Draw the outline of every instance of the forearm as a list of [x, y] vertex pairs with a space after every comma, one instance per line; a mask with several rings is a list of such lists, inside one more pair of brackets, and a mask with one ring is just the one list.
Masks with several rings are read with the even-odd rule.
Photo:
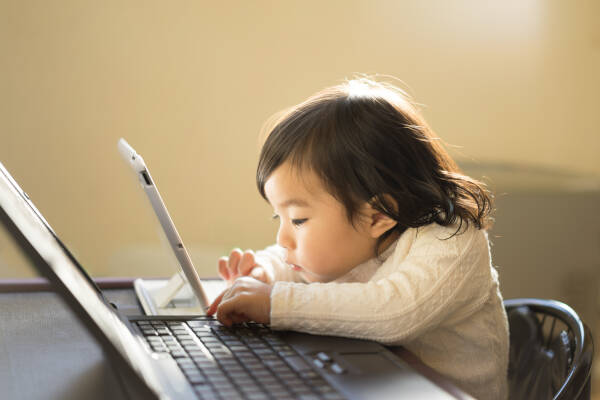
[[278, 281], [274, 286], [271, 296], [271, 311], [270, 320], [272, 329], [303, 331], [309, 333], [349, 337], [373, 340], [384, 343], [397, 343], [415, 336], [432, 323], [422, 311], [409, 305], [400, 310], [396, 307], [398, 302], [393, 300], [396, 289], [389, 286], [371, 283], [323, 284], [298, 284]]
[[487, 248], [483, 248], [479, 251], [469, 251], [469, 245], [462, 254], [437, 256], [432, 259], [428, 251], [426, 257], [413, 257], [397, 267], [396, 271], [380, 279], [364, 283], [321, 283], [301, 284], [289, 282], [276, 282], [271, 293], [271, 324], [273, 328], [297, 330], [317, 334], [335, 335], [375, 340], [384, 343], [398, 343], [407, 342], [433, 327], [470, 314], [483, 304], [489, 295], [492, 280]]

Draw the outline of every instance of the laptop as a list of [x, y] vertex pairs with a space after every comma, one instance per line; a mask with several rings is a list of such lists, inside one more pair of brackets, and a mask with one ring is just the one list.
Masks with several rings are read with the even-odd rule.
[[318, 336], [288, 331], [274, 331], [262, 324], [248, 323], [228, 328], [209, 316], [126, 316], [109, 303], [80, 264], [5, 168], [0, 162], [0, 222], [39, 273], [52, 283], [56, 291], [104, 350], [128, 397], [136, 399], [377, 399], [450, 399], [450, 395], [411, 368], [389, 350], [374, 342], [334, 337]]
[[220, 279], [204, 280], [200, 279], [194, 267], [189, 254], [179, 234], [145, 162], [142, 156], [137, 153], [125, 139], [121, 138], [117, 145], [119, 152], [133, 173], [151, 205], [171, 250], [178, 262], [177, 271], [169, 280], [139, 278], [134, 281], [134, 290], [146, 315], [204, 315], [207, 307], [226, 287], [226, 282]]

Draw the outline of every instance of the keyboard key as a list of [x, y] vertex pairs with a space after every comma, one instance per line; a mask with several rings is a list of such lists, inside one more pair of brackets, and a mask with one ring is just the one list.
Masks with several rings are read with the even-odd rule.
[[154, 351], [157, 352], [167, 353], [168, 351], [166, 346], [158, 344], [152, 344], [151, 346]]
[[254, 347], [253, 350], [255, 354], [259, 356], [264, 355], [274, 355], [275, 353], [274, 351], [268, 348], [267, 349], [265, 345], [264, 348], [258, 348]]
[[326, 363], [330, 362], [332, 361], [328, 354], [327, 354], [324, 352], [320, 352], [316, 354], [317, 358]]
[[222, 386], [224, 385], [228, 387], [233, 387], [233, 385], [231, 381], [224, 376], [222, 377], [213, 377], [209, 378], [209, 380], [213, 385], [218, 386]]
[[284, 359], [294, 370], [299, 372], [303, 371], [310, 370], [310, 367], [302, 357], [298, 356], [294, 356], [290, 357], [285, 357]]
[[187, 321], [186, 324], [191, 327], [194, 328], [208, 327], [204, 321]]
[[249, 381], [242, 384], [237, 382], [236, 382], [241, 388], [242, 392], [247, 395], [253, 393], [263, 393], [263, 390], [255, 383], [251, 380], [247, 380]]
[[289, 378], [283, 382], [293, 390], [299, 389], [297, 390], [308, 388], [307, 384], [302, 380], [300, 378], [294, 377], [293, 378]]
[[320, 376], [320, 375], [311, 369], [307, 370], [299, 371], [299, 374], [302, 378], [307, 379], [319, 378]]
[[222, 366], [226, 371], [228, 374], [241, 373], [246, 373], [244, 368], [242, 366], [238, 365], [222, 365]]
[[250, 371], [252, 375], [256, 378], [261, 381], [265, 379], [273, 378], [274, 377], [272, 372], [268, 370], [262, 369], [251, 369]]
[[270, 368], [275, 370], [286, 367], [286, 365], [283, 361], [279, 359], [271, 360], [264, 360], [263, 358], [263, 362], [270, 367]]
[[265, 386], [267, 391], [272, 394], [280, 392], [287, 392], [287, 391], [283, 385], [277, 382], [268, 384], [265, 382], [261, 381], [264, 387]]
[[276, 371], [277, 376], [282, 380], [285, 382], [290, 381], [288, 380], [296, 379], [297, 377], [297, 375], [295, 373], [291, 372], [282, 372]]
[[206, 380], [201, 374], [197, 373], [199, 374], [192, 374], [186, 375], [186, 376], [190, 383], [195, 384], [202, 384], [206, 383]]
[[172, 357], [176, 358], [180, 358], [187, 357], [187, 355], [185, 351], [181, 350], [173, 350], [175, 351], [171, 351], [171, 353]]
[[327, 385], [316, 385], [312, 386], [314, 390], [315, 390], [322, 394], [330, 393], [335, 392], [335, 389], [332, 387], [326, 384]]
[[249, 373], [245, 371], [246, 370], [232, 372], [228, 370], [228, 372], [227, 370], [229, 376], [234, 379], [237, 378], [248, 378], [250, 377]]
[[292, 392], [298, 396], [299, 397], [301, 397], [303, 395], [313, 395], [311, 389], [306, 386], [307, 387], [297, 387], [291, 388]]
[[255, 382], [252, 378], [248, 376], [249, 377], [241, 377], [233, 378], [234, 381], [238, 386], [243, 387], [248, 387], [246, 386], [252, 384]]
[[254, 393], [246, 394], [246, 398], [249, 400], [268, 400], [270, 399], [268, 395], [267, 394], [258, 392], [259, 393]]
[[345, 369], [338, 364], [337, 363], [333, 363], [330, 368], [331, 368], [332, 371], [337, 374], [343, 374], [347, 371]]
[[196, 392], [200, 397], [202, 399], [217, 399], [218, 397], [217, 393], [208, 385], [204, 384], [200, 384], [202, 385], [194, 385], [194, 388]]

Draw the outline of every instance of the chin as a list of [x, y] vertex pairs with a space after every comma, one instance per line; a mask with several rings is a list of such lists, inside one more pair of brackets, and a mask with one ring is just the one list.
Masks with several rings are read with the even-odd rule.
[[310, 283], [319, 282], [323, 282], [323, 281], [320, 277], [310, 274], [305, 271], [301, 271], [300, 274], [304, 280]]

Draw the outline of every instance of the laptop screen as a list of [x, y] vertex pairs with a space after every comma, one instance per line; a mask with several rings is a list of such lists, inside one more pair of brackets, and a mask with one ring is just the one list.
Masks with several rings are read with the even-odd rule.
[[0, 162], [0, 219], [16, 242], [37, 270], [53, 282], [61, 295], [110, 354], [118, 355], [146, 384], [155, 393], [161, 393], [155, 374], [148, 361], [149, 356], [118, 314], [101, 295], [91, 280], [58, 238], [50, 226]]

